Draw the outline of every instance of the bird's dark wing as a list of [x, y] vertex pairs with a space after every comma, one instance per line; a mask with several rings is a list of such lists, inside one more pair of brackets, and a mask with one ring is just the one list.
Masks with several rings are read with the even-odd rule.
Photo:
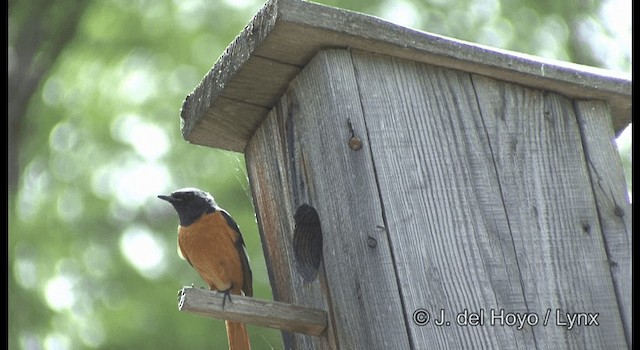
[[220, 209], [220, 211], [230, 227], [234, 229], [238, 233], [238, 238], [235, 243], [241, 261], [244, 279], [243, 285], [242, 289], [246, 296], [253, 296], [252, 283], [252, 272], [249, 265], [249, 260], [245, 248], [245, 244], [238, 226], [228, 213], [224, 210]]

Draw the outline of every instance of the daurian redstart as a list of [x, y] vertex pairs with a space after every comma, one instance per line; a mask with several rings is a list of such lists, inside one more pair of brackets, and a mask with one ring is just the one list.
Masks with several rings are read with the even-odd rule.
[[[183, 259], [188, 261], [212, 290], [224, 292], [223, 304], [228, 297], [231, 301], [229, 294], [252, 296], [252, 273], [250, 269], [243, 239], [238, 226], [228, 213], [217, 205], [213, 197], [208, 193], [195, 188], [184, 188], [175, 191], [169, 195], [159, 195], [158, 197], [172, 204], [179, 216], [178, 237], [178, 251]], [[241, 323], [226, 321], [227, 334], [230, 350], [240, 350], [251, 349], [245, 324]]]

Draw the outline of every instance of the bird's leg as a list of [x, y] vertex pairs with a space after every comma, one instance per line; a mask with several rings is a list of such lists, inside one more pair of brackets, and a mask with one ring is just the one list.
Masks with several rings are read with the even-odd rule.
[[219, 293], [224, 293], [222, 305], [222, 309], [224, 310], [224, 308], [227, 298], [232, 304], [233, 302], [231, 298], [230, 293], [230, 292], [233, 286], [231, 286], [225, 290], [217, 291]]

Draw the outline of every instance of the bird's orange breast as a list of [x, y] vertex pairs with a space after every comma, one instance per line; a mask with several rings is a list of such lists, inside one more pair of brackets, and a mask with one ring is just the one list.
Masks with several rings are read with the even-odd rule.
[[217, 211], [212, 213], [205, 214], [194, 223], [186, 227], [180, 226], [178, 232], [178, 245], [183, 257], [189, 261], [209, 287], [213, 290], [223, 291], [231, 288], [230, 292], [234, 294], [240, 294], [244, 283], [244, 277], [242, 263], [237, 246], [239, 234], [229, 226], [221, 212]]

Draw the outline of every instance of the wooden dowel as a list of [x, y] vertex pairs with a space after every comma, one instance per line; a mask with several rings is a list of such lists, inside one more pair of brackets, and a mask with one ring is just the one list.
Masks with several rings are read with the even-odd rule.
[[278, 329], [283, 331], [299, 333], [316, 336], [321, 335], [327, 326], [327, 314], [324, 310], [300, 306], [274, 301], [236, 295], [231, 295], [231, 302], [227, 299], [223, 310], [222, 306], [224, 294], [200, 288], [184, 287], [179, 291], [179, 310], [217, 319], [236, 321], [254, 325]]

